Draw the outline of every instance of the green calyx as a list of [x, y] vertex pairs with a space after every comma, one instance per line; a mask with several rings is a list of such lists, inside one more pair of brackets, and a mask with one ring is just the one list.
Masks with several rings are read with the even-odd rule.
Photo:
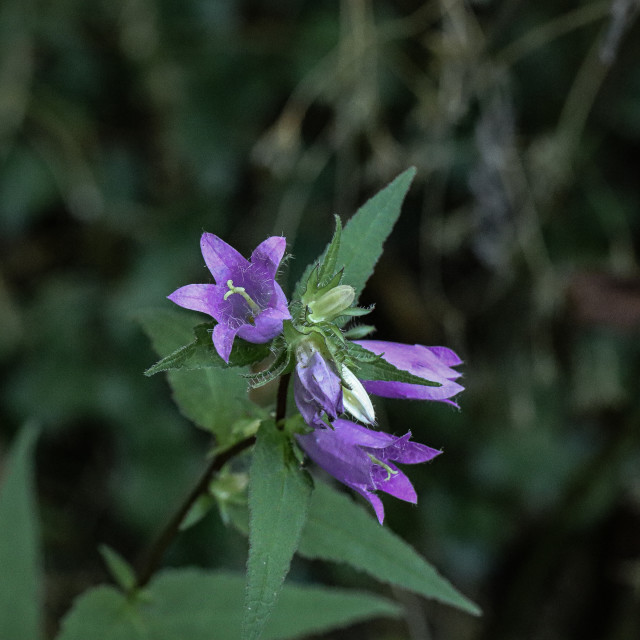
[[307, 319], [314, 323], [326, 321], [330, 321], [341, 315], [353, 303], [355, 296], [355, 289], [349, 285], [338, 285], [327, 291], [315, 299], [308, 302], [307, 306], [309, 310], [307, 314]]

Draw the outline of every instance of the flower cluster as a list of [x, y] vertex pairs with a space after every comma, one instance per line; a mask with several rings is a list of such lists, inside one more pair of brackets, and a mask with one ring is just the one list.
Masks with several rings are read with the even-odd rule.
[[[342, 271], [335, 272], [327, 260], [313, 269], [300, 299], [290, 306], [275, 278], [286, 247], [285, 237], [270, 237], [259, 245], [248, 260], [217, 236], [206, 232], [201, 239], [202, 254], [216, 284], [189, 284], [175, 291], [168, 298], [182, 307], [210, 314], [216, 322], [212, 335], [214, 346], [222, 359], [229, 364], [236, 337], [252, 343], [267, 343], [282, 335], [285, 368], [278, 372], [292, 371], [295, 403], [307, 426], [306, 432], [296, 434], [297, 442], [310, 458], [330, 474], [365, 497], [371, 504], [380, 522], [384, 520], [384, 508], [375, 491], [382, 491], [411, 503], [418, 501], [415, 491], [407, 476], [394, 464], [414, 464], [431, 460], [441, 452], [410, 440], [411, 431], [400, 437], [371, 429], [377, 422], [370, 394], [384, 397], [439, 401], [458, 407], [453, 398], [464, 389], [457, 381], [461, 374], [453, 368], [462, 362], [451, 349], [363, 339], [350, 340], [342, 328], [350, 317], [363, 315], [369, 311], [353, 306], [355, 291], [350, 285], [341, 283]], [[357, 422], [343, 418], [346, 413]]]

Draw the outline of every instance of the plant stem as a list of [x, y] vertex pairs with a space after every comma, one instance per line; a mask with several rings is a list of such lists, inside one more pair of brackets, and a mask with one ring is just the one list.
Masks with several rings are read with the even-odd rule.
[[255, 443], [255, 436], [251, 436], [237, 443], [230, 448], [224, 451], [212, 460], [196, 485], [167, 524], [150, 548], [146, 555], [137, 579], [136, 588], [142, 588], [147, 584], [159, 566], [166, 551], [178, 533], [180, 525], [194, 503], [202, 494], [206, 492], [213, 476], [231, 459]]
[[288, 386], [291, 375], [291, 373], [286, 373], [280, 377], [277, 395], [277, 400], [275, 421], [278, 428], [282, 429], [282, 422], [286, 416], [286, 407], [288, 391]]

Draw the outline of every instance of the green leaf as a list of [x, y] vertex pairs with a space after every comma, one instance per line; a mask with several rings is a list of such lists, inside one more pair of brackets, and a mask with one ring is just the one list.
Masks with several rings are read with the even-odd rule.
[[[250, 413], [251, 407], [247, 394], [247, 382], [241, 375], [247, 372], [245, 368], [210, 368], [189, 370], [183, 369], [167, 371], [167, 376], [173, 392], [173, 397], [183, 414], [201, 428], [216, 434], [218, 447], [223, 448], [235, 442], [237, 437], [233, 430], [234, 425], [243, 413]], [[159, 355], [163, 356], [174, 351], [189, 340], [192, 335], [195, 316], [191, 314], [169, 310], [150, 310], [138, 314], [139, 319]]]
[[440, 387], [440, 383], [428, 380], [404, 370], [396, 367], [379, 356], [350, 341], [347, 345], [347, 353], [357, 364], [357, 368], [354, 372], [360, 380], [394, 381], [420, 385]]
[[358, 340], [364, 338], [372, 333], [377, 329], [371, 325], [358, 325], [350, 328], [344, 333], [344, 337], [350, 340]]
[[[401, 174], [387, 186], [365, 203], [349, 220], [341, 235], [340, 247], [336, 263], [339, 268], [344, 266], [343, 282], [355, 288], [357, 300], [373, 270], [382, 252], [383, 244], [390, 233], [400, 213], [402, 203], [415, 174], [415, 168], [410, 168]], [[296, 286], [294, 299], [300, 299], [314, 264], [322, 263], [327, 252], [327, 248], [317, 261], [308, 266], [301, 279]]]
[[35, 428], [27, 427], [21, 431], [12, 447], [0, 492], [0, 633], [2, 638], [26, 640], [36, 640], [42, 637], [41, 602], [41, 567], [39, 529], [35, 500], [35, 493], [32, 464], [32, 456], [37, 434]]
[[[131, 602], [114, 588], [101, 586], [87, 592], [77, 599], [72, 609], [64, 618], [58, 640], [186, 640], [236, 640], [240, 635], [244, 589], [244, 578], [240, 575], [191, 569], [166, 570], [153, 580], [140, 599]], [[397, 606], [387, 600], [366, 593], [287, 584], [283, 588], [280, 599], [264, 631], [263, 640], [286, 640], [313, 634], [320, 634], [374, 617], [399, 617], [402, 613]]]
[[134, 571], [130, 564], [117, 552], [107, 545], [103, 544], [98, 549], [112, 577], [122, 590], [128, 593], [134, 589], [136, 585], [136, 576]]
[[372, 515], [346, 496], [318, 482], [312, 496], [308, 518], [297, 552], [308, 558], [345, 563], [365, 572], [382, 582], [394, 585], [460, 609], [474, 615], [480, 615], [480, 609], [458, 591], [409, 545], [387, 528], [379, 525]]
[[247, 566], [247, 584], [245, 613], [242, 626], [242, 639], [247, 640], [258, 640], [273, 609], [297, 546], [306, 517], [312, 486], [310, 478], [298, 465], [290, 448], [290, 442], [284, 434], [276, 429], [272, 422], [264, 422], [258, 431], [249, 480], [249, 501], [250, 523], [249, 536], [250, 548]]
[[194, 327], [195, 340], [176, 349], [144, 372], [147, 377], [163, 371], [178, 369], [199, 369], [211, 367], [227, 368], [232, 367], [243, 367], [262, 360], [268, 356], [270, 352], [268, 344], [256, 344], [250, 343], [238, 337], [235, 338], [228, 364], [220, 357], [213, 343], [211, 334], [212, 328], [212, 323], [202, 323]]

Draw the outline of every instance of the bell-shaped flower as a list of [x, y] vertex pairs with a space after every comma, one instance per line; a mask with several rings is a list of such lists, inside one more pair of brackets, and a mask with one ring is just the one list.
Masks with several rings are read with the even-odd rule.
[[286, 238], [274, 236], [266, 239], [253, 251], [250, 260], [245, 259], [239, 252], [212, 233], [203, 233], [201, 240], [201, 250], [206, 264], [217, 284], [190, 284], [177, 289], [168, 298], [181, 307], [210, 314], [218, 323], [213, 329], [213, 342], [219, 355], [228, 363], [235, 336], [253, 343], [266, 343], [283, 331], [283, 320], [291, 318], [287, 305], [287, 300], [279, 284], [274, 279], [286, 247]]
[[414, 464], [429, 461], [441, 452], [425, 445], [410, 441], [411, 436], [410, 432], [401, 437], [396, 437], [383, 432], [375, 431], [343, 419], [336, 419], [332, 425], [333, 429], [316, 429], [311, 434], [297, 436], [298, 443], [312, 460], [339, 481], [358, 492], [370, 502], [380, 523], [384, 521], [384, 508], [381, 500], [375, 491], [383, 491], [397, 498], [415, 504], [418, 496], [407, 476], [393, 463]]
[[329, 419], [335, 419], [343, 410], [342, 391], [340, 378], [318, 350], [310, 343], [304, 342], [296, 350], [297, 363], [294, 373], [294, 397], [296, 404], [306, 423], [311, 427], [324, 428], [328, 426], [323, 419], [325, 415]]
[[462, 363], [459, 357], [450, 349], [443, 347], [429, 347], [374, 340], [360, 340], [355, 342], [365, 349], [382, 356], [383, 359], [400, 369], [427, 380], [438, 383], [442, 386], [430, 386], [392, 381], [361, 381], [367, 392], [383, 397], [440, 401], [459, 407], [451, 398], [463, 390], [463, 386], [455, 382], [462, 374], [452, 368]]

